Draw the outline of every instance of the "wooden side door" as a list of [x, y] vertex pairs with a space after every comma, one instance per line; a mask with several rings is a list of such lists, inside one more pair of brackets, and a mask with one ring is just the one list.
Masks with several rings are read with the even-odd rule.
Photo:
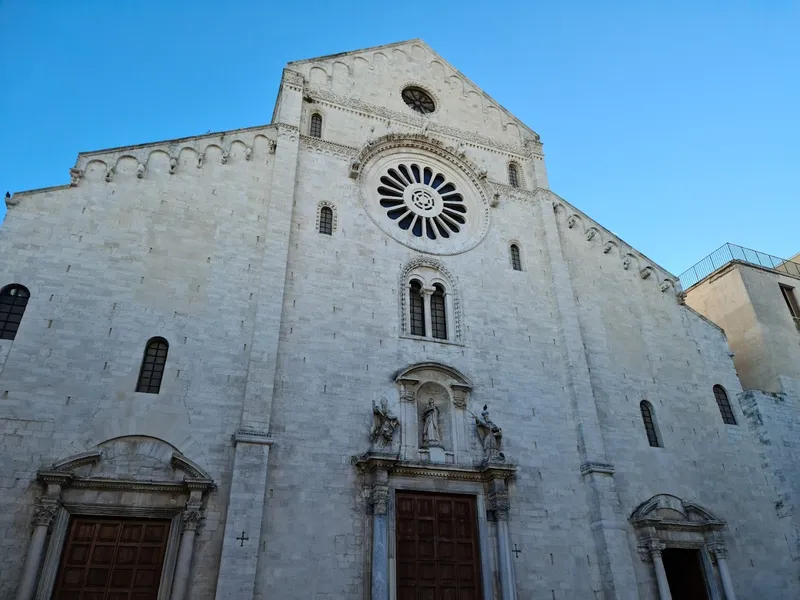
[[87, 517], [75, 517], [71, 520], [69, 532], [62, 555], [52, 600], [156, 600], [162, 571], [170, 524], [170, 520], [140, 519], [110, 519]]

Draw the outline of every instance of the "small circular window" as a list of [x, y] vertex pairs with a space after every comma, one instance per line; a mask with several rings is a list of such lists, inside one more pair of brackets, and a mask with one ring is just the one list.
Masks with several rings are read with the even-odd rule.
[[442, 173], [413, 163], [406, 164], [402, 163], [388, 169], [380, 178], [380, 184], [377, 188], [380, 204], [386, 211], [386, 215], [395, 222], [400, 229], [409, 231], [417, 238], [426, 237], [432, 240], [439, 238], [449, 238], [453, 235], [459, 233], [466, 222], [467, 209], [462, 196], [458, 191], [455, 184]]
[[404, 101], [409, 107], [418, 112], [424, 114], [432, 113], [435, 109], [435, 103], [429, 94], [417, 87], [407, 87], [402, 92], [402, 97]]

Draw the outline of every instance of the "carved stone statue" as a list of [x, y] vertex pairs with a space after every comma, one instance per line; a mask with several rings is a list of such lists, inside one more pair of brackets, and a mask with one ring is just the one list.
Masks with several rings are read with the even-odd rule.
[[485, 460], [492, 462], [504, 461], [505, 457], [499, 450], [502, 437], [502, 430], [492, 422], [489, 416], [488, 406], [484, 405], [483, 410], [480, 417], [475, 416], [476, 426], [483, 445]]
[[395, 431], [399, 426], [399, 419], [394, 415], [390, 411], [387, 400], [384, 398], [378, 406], [373, 400], [373, 424], [370, 433], [370, 439], [374, 448], [385, 448], [391, 446], [393, 435]]
[[424, 447], [441, 447], [441, 440], [439, 430], [439, 410], [436, 406], [433, 398], [430, 398], [427, 405], [423, 411], [422, 418], [422, 438]]

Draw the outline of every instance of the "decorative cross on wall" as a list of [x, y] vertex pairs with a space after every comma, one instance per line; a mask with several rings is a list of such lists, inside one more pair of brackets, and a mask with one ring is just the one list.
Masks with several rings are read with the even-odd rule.
[[522, 550], [517, 548], [517, 546], [515, 543], [512, 551], [515, 555], [516, 559], [517, 558], [519, 557], [519, 553], [523, 551]]
[[248, 541], [249, 539], [250, 538], [246, 535], [244, 531], [242, 531], [241, 536], [236, 538], [237, 541], [240, 541], [240, 547], [243, 547], [244, 543], [244, 541]]

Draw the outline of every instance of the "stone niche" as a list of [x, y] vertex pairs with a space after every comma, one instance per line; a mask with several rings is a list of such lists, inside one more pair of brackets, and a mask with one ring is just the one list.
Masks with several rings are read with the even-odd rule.
[[473, 449], [474, 426], [467, 406], [472, 385], [463, 375], [454, 369], [440, 363], [426, 362], [407, 367], [399, 372], [395, 378], [400, 397], [400, 460], [404, 461], [472, 465], [475, 461]]

